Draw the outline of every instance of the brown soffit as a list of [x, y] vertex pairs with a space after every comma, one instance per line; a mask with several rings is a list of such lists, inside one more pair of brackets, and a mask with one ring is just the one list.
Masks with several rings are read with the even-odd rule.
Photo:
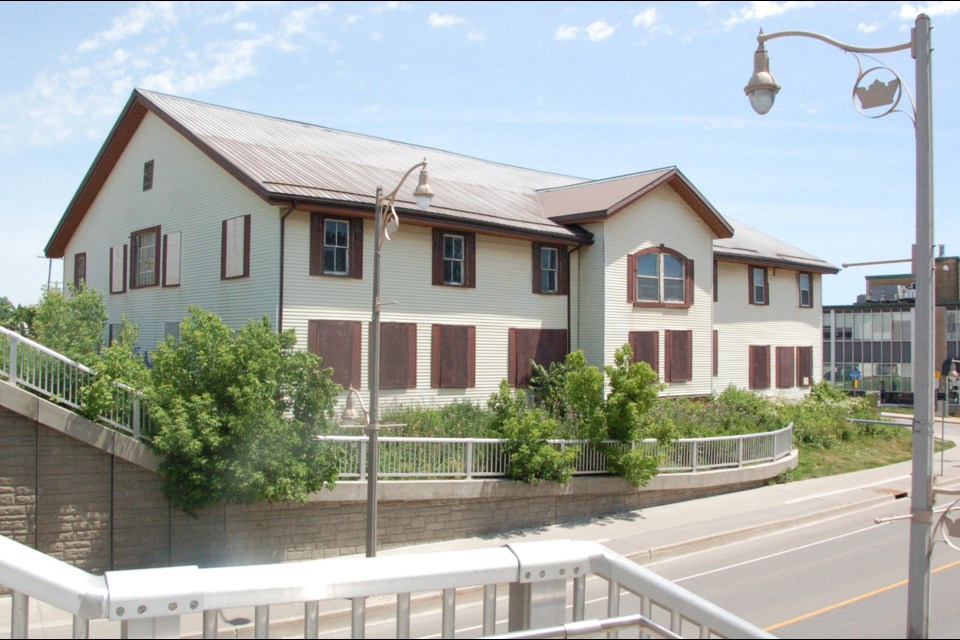
[[[679, 170], [674, 167], [659, 172], [649, 180], [640, 184], [638, 189], [627, 196], [609, 204], [596, 201], [590, 211], [552, 216], [547, 215], [555, 222], [563, 224], [601, 222], [617, 214], [627, 206], [664, 185], [671, 186], [713, 232], [716, 238], [729, 238], [733, 236], [734, 229], [723, 217], [685, 177]], [[549, 208], [548, 198], [560, 196], [565, 192], [569, 193], [579, 189], [583, 190], [591, 188], [597, 189], [594, 196], [598, 201], [606, 195], [598, 188], [603, 182], [597, 182], [541, 192], [546, 208]]]
[[781, 260], [768, 257], [759, 257], [724, 254], [714, 249], [714, 259], [718, 261], [776, 268], [784, 268], [798, 271], [825, 274], [837, 274], [839, 269], [827, 263], [818, 264], [814, 263], [796, 261], [785, 258]]

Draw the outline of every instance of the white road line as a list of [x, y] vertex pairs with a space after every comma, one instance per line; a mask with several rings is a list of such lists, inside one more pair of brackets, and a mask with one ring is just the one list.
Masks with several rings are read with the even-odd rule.
[[878, 486], [894, 482], [905, 479], [908, 479], [912, 476], [908, 474], [892, 478], [888, 478], [877, 482], [856, 487], [832, 491], [787, 501], [783, 504], [793, 504], [821, 498], [836, 495], [850, 491]]

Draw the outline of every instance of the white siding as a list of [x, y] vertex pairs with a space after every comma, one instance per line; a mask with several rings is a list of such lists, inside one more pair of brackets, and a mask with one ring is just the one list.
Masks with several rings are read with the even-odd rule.
[[[417, 389], [381, 390], [381, 406], [386, 408], [393, 404], [444, 404], [462, 398], [484, 403], [508, 374], [508, 328], [566, 329], [567, 323], [567, 296], [532, 294], [532, 251], [530, 242], [476, 234], [476, 288], [432, 285], [432, 229], [401, 222], [401, 227], [383, 246], [381, 268], [382, 322], [417, 323]], [[368, 374], [367, 359], [372, 300], [374, 233], [372, 220], [364, 220], [363, 247], [363, 279], [309, 275], [310, 215], [296, 211], [286, 222], [284, 329], [296, 329], [300, 347], [306, 348], [308, 321], [322, 319], [359, 321], [363, 323], [361, 350], [361, 392], [366, 398]], [[431, 328], [433, 324], [472, 325], [476, 327], [476, 387], [468, 389], [431, 389]]]
[[[265, 203], [153, 114], [147, 114], [66, 248], [65, 277], [72, 277], [72, 256], [78, 252], [87, 252], [87, 282], [105, 297], [111, 323], [118, 323], [122, 314], [139, 326], [139, 347], [151, 351], [164, 336], [164, 323], [179, 321], [188, 313], [188, 305], [195, 304], [220, 315], [231, 326], [240, 327], [248, 320], [268, 315], [275, 323], [278, 293], [279, 212]], [[128, 286], [126, 293], [109, 293], [109, 249], [129, 245], [130, 232], [159, 225], [162, 234], [180, 233], [180, 286], [130, 289], [129, 257], [126, 265]], [[250, 277], [221, 282], [220, 247], [223, 220], [252, 213]], [[153, 189], [142, 191], [144, 162], [155, 160]]]
[[822, 331], [821, 276], [813, 273], [813, 308], [799, 308], [798, 272], [791, 269], [767, 267], [770, 305], [753, 305], [749, 303], [748, 264], [717, 261], [718, 300], [714, 305], [714, 321], [718, 336], [718, 376], [713, 379], [714, 392], [719, 393], [731, 385], [749, 389], [749, 345], [770, 345], [770, 389], [756, 391], [766, 395], [797, 399], [808, 391], [803, 388], [778, 389], [776, 385], [776, 347], [813, 347], [813, 383], [822, 379]]
[[571, 288], [573, 302], [571, 317], [576, 318], [577, 330], [572, 341], [572, 350], [582, 350], [588, 362], [593, 366], [602, 367], [608, 363], [605, 359], [605, 292], [607, 285], [605, 278], [605, 229], [603, 224], [583, 225], [586, 230], [594, 234], [594, 241], [592, 245], [582, 247], [578, 252], [577, 268], [579, 273], [576, 288]]
[[[628, 341], [630, 331], [659, 331], [660, 355], [660, 377], [664, 379], [664, 330], [692, 330], [693, 349], [692, 358], [693, 377], [691, 381], [669, 384], [663, 392], [668, 395], [706, 395], [711, 392], [712, 336], [712, 231], [672, 188], [663, 186], [634, 203], [604, 223], [603, 266], [604, 274], [603, 313], [595, 313], [590, 307], [580, 312], [599, 322], [603, 322], [603, 357], [606, 364], [613, 364], [615, 351]], [[691, 308], [681, 309], [635, 307], [627, 301], [627, 257], [640, 249], [662, 245], [681, 253], [694, 261], [694, 299]]]

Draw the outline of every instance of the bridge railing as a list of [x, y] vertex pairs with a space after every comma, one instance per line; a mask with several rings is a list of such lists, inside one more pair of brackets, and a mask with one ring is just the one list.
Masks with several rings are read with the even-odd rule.
[[[90, 574], [0, 536], [0, 585], [12, 591], [11, 638], [28, 638], [30, 599], [50, 604], [72, 617], [72, 635], [76, 638], [91, 637], [91, 624], [97, 637], [179, 637], [184, 630], [184, 616], [194, 616], [190, 624], [202, 623], [203, 638], [216, 638], [222, 610], [251, 610], [255, 637], [269, 638], [271, 605], [302, 605], [304, 638], [319, 638], [332, 617], [320, 613], [349, 613], [352, 638], [383, 637], [384, 630], [368, 630], [367, 605], [376, 606], [378, 619], [391, 609], [397, 638], [411, 637], [411, 596], [439, 596], [436, 615], [426, 619], [418, 601], [417, 635], [452, 638], [457, 631], [458, 614], [465, 619], [474, 602], [457, 608], [458, 589], [464, 602], [475, 595], [483, 610], [475, 630], [487, 635], [559, 628], [565, 636], [595, 632], [629, 624], [654, 637], [691, 637], [768, 638], [772, 635], [598, 544], [590, 542], [555, 541], [524, 543], [489, 549], [434, 553], [339, 558], [284, 564], [201, 569], [196, 566], [109, 572], [100, 577]], [[498, 604], [498, 589], [508, 597]], [[523, 637], [548, 637], [537, 631]], [[497, 619], [506, 612], [506, 623]]]

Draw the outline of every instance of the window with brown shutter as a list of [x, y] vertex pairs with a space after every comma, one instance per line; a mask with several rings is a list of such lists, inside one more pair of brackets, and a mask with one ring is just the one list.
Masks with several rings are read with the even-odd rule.
[[[380, 372], [379, 387], [383, 389], [396, 389], [417, 388], [417, 347], [416, 332], [417, 324], [411, 323], [381, 322], [380, 327], [380, 355], [379, 366]], [[372, 378], [369, 387], [373, 387]], [[372, 332], [372, 323], [369, 328]]]
[[249, 214], [222, 221], [221, 244], [221, 279], [232, 279], [250, 277], [251, 217]]
[[665, 382], [683, 382], [692, 380], [692, 330], [665, 330]]
[[144, 163], [143, 172], [142, 191], [148, 191], [153, 188], [154, 176], [154, 160], [151, 160]]
[[74, 259], [74, 265], [73, 282], [77, 291], [83, 289], [86, 279], [86, 252], [76, 253]]
[[813, 346], [805, 346], [803, 347], [797, 347], [797, 387], [808, 387], [812, 385], [813, 377]]
[[310, 320], [308, 324], [308, 350], [322, 358], [322, 368], [333, 368], [333, 381], [346, 388], [361, 389], [361, 341], [362, 323], [358, 321]]
[[690, 308], [694, 300], [694, 261], [674, 250], [662, 245], [641, 250], [627, 257], [627, 301], [637, 307]]
[[777, 388], [793, 388], [796, 375], [795, 362], [795, 351], [793, 347], [776, 347]]
[[130, 277], [129, 284], [131, 289], [155, 286], [160, 283], [160, 255], [161, 244], [160, 225], [136, 231], [131, 234], [130, 249]]
[[765, 389], [770, 387], [770, 346], [765, 346], [751, 345], [749, 348], [749, 380], [751, 389]]
[[433, 324], [432, 329], [431, 362], [431, 388], [475, 388], [476, 326], [446, 325]]
[[569, 255], [565, 247], [561, 246], [548, 245], [540, 243], [532, 243], [532, 293], [544, 294], [567, 295], [569, 278]]
[[181, 268], [181, 234], [179, 231], [163, 235], [163, 267], [162, 272], [163, 276], [162, 287], [174, 287], [180, 285]]
[[765, 267], [748, 266], [749, 294], [749, 303], [755, 305], [769, 305], [769, 292], [767, 268]]
[[476, 238], [473, 232], [450, 231], [434, 228], [432, 242], [432, 284], [436, 286], [449, 286], [469, 288], [476, 288]]
[[127, 273], [126, 269], [128, 254], [127, 244], [123, 244], [115, 247], [111, 247], [109, 251], [110, 266], [109, 275], [109, 289], [111, 294], [118, 294], [126, 292], [127, 288]]
[[633, 352], [633, 362], [646, 362], [659, 378], [659, 331], [635, 331], [628, 334], [629, 343]]
[[813, 308], [813, 273], [801, 272], [798, 275], [798, 284], [799, 306], [802, 308]]
[[363, 219], [325, 215], [314, 212], [311, 216], [311, 226], [309, 244], [309, 274], [317, 276], [333, 276], [362, 279], [363, 273]]
[[528, 387], [532, 371], [531, 360], [539, 365], [546, 367], [555, 362], [564, 360], [568, 352], [567, 335], [567, 329], [520, 329], [510, 328], [508, 334], [508, 380], [510, 385], [514, 387]]

